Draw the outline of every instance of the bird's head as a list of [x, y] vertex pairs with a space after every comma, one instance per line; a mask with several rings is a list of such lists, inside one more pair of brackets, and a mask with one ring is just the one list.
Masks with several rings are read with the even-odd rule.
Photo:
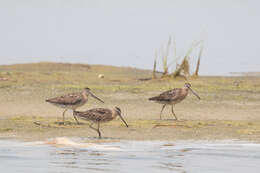
[[189, 83], [185, 83], [184, 87], [189, 88], [191, 87], [191, 84]]
[[119, 107], [115, 107], [114, 110], [120, 118], [124, 123], [126, 126], [127, 128], [128, 126], [128, 125], [124, 119], [123, 118], [121, 114], [121, 109]]
[[88, 93], [92, 90], [91, 89], [87, 87], [83, 89], [85, 90], [84, 91], [87, 93]]
[[191, 91], [198, 99], [200, 99], [199, 95], [197, 93], [191, 89], [191, 84], [189, 83], [185, 83], [184, 88]]
[[87, 88], [84, 88], [83, 92], [84, 94], [89, 95], [101, 102], [104, 103], [104, 101], [99, 98], [95, 95], [93, 94], [90, 88], [86, 87]]

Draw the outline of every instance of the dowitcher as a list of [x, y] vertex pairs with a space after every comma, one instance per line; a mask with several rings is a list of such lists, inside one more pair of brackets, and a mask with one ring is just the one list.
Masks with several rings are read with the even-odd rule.
[[[93, 94], [89, 88], [84, 88], [82, 92], [74, 93], [72, 93], [58, 97], [52, 98], [45, 101], [48, 102], [58, 107], [64, 108], [65, 109], [62, 115], [63, 115], [63, 122], [65, 125], [65, 113], [68, 109], [75, 110], [79, 107], [83, 106], [88, 101], [88, 97], [89, 95], [101, 102], [103, 103], [105, 102]], [[74, 118], [78, 124], [80, 124], [79, 123], [76, 117], [74, 115]]]
[[[127, 127], [129, 126], [123, 118], [121, 114], [121, 112], [120, 108], [116, 107], [114, 109], [110, 110], [111, 109], [99, 108], [91, 109], [83, 112], [77, 111], [73, 111], [73, 115], [78, 117], [84, 120], [90, 121], [91, 123], [89, 126], [89, 127], [97, 132], [99, 136], [100, 139], [101, 137], [101, 133], [99, 129], [100, 127], [100, 123], [103, 123], [111, 121], [117, 117], [118, 115]], [[97, 124], [97, 128], [92, 127], [93, 124]]]
[[166, 91], [162, 93], [158, 96], [157, 96], [150, 98], [149, 99], [149, 100], [154, 101], [158, 103], [163, 104], [160, 114], [160, 120], [163, 111], [166, 105], [171, 105], [171, 109], [173, 116], [174, 114], [175, 120], [178, 120], [176, 114], [174, 113], [173, 106], [178, 103], [185, 99], [188, 94], [189, 90], [199, 99], [201, 98], [191, 89], [191, 84], [187, 83], [186, 82], [183, 88], [175, 88], [171, 90]]

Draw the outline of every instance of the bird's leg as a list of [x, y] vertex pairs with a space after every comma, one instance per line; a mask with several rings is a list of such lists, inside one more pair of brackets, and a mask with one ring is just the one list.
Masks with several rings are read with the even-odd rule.
[[89, 126], [90, 128], [94, 130], [99, 134], [99, 138], [101, 138], [101, 134], [99, 130], [99, 122], [98, 125], [98, 129], [97, 129], [91, 126], [94, 124], [92, 122]]
[[96, 130], [93, 126], [92, 128], [93, 123], [92, 122], [89, 126], [90, 128], [96, 131], [97, 129]]
[[[73, 113], [74, 118], [78, 125], [80, 124], [75, 115]], [[75, 111], [74, 109], [73, 111]]]
[[165, 103], [162, 107], [160, 114], [160, 119], [162, 119], [161, 116], [164, 109], [166, 105]]
[[63, 113], [63, 123], [65, 126], [65, 114], [67, 110], [66, 108], [65, 111]]
[[101, 133], [99, 129], [100, 127], [100, 123], [98, 121], [98, 127], [97, 131], [99, 135], [99, 139], [101, 139]]
[[173, 105], [171, 107], [172, 113], [174, 116], [176, 121], [177, 120], [178, 120], [176, 115], [175, 114], [173, 109]]
[[79, 126], [79, 124], [80, 124], [75, 115], [73, 115], [75, 120]]

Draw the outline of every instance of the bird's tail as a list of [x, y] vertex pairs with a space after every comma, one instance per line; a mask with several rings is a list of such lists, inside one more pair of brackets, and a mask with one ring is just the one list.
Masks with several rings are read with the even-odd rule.
[[148, 100], [152, 101], [157, 100], [157, 97], [152, 97], [148, 99]]

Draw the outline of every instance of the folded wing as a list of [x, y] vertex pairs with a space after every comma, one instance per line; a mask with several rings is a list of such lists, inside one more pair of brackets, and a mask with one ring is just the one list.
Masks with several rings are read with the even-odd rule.
[[78, 116], [82, 118], [87, 120], [98, 121], [103, 121], [107, 118], [111, 116], [112, 114], [111, 110], [102, 108], [95, 108], [97, 109], [93, 109], [83, 112], [78, 112], [77, 115]]
[[154, 101], [160, 101], [158, 102], [163, 101], [167, 101], [167, 102], [171, 101], [175, 101], [178, 97], [179, 93], [180, 95], [181, 89], [177, 88], [174, 89], [170, 90], [169, 90], [162, 93], [158, 96], [157, 96], [150, 98], [149, 99], [149, 100]]
[[70, 94], [58, 97], [52, 98], [45, 101], [51, 103], [55, 104], [68, 105], [75, 105], [82, 101], [82, 96], [78, 93], [72, 93]]

